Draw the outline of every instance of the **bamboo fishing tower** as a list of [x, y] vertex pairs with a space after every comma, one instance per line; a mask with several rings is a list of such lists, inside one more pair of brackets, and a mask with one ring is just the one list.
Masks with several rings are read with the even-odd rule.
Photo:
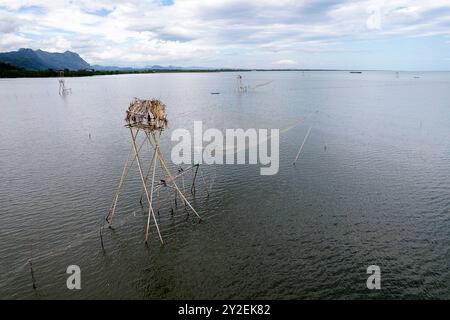
[[60, 71], [59, 74], [58, 82], [59, 84], [59, 95], [64, 96], [72, 92], [71, 88], [67, 88], [66, 85], [64, 77], [64, 71]]
[[242, 77], [239, 73], [237, 76], [237, 84], [238, 92], [247, 92], [248, 90], [248, 86], [243, 84]]
[[[122, 187], [127, 176], [135, 161], [136, 162], [145, 197], [149, 206], [146, 226], [145, 231], [145, 241], [147, 244], [151, 220], [153, 219], [158, 237], [162, 245], [164, 243], [155, 213], [154, 200], [154, 195], [157, 191], [159, 197], [159, 190], [166, 187], [173, 189], [175, 196], [175, 204], [177, 195], [182, 199], [184, 203], [194, 214], [201, 221], [200, 216], [177, 185], [176, 179], [182, 177], [190, 171], [193, 173], [193, 179], [191, 187], [191, 193], [195, 187], [195, 181], [199, 166], [198, 164], [185, 169], [179, 169], [175, 176], [171, 173], [167, 165], [160, 148], [160, 141], [161, 135], [168, 125], [168, 121], [166, 115], [166, 106], [159, 99], [143, 100], [134, 98], [125, 114], [126, 127], [129, 129], [131, 146], [129, 154], [124, 166], [120, 180], [115, 193], [111, 207], [106, 217], [107, 224], [111, 226]], [[152, 155], [149, 167], [145, 174], [143, 161], [144, 146], [147, 146]], [[158, 163], [164, 178], [157, 181], [156, 170]], [[143, 140], [139, 147], [137, 141], [138, 135], [142, 136]]]

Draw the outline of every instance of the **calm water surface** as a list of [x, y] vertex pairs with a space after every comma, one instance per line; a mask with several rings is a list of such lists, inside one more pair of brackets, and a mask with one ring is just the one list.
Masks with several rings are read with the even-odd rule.
[[[299, 299], [308, 298], [450, 298], [450, 73], [401, 73], [397, 79], [395, 72], [365, 72], [361, 75], [342, 72], [243, 72], [244, 81], [253, 86], [270, 82], [244, 94], [236, 92], [235, 73], [123, 75], [65, 79], [74, 93], [65, 97], [59, 96], [57, 79], [0, 79], [0, 298], [165, 298], [249, 298]], [[256, 165], [204, 166], [204, 179], [212, 190], [209, 198], [199, 184], [195, 198], [188, 196], [205, 220], [201, 225], [179, 205], [172, 216], [170, 195], [162, 193], [159, 220], [166, 246], [160, 248], [153, 227], [149, 247], [142, 243], [147, 210], [139, 204], [141, 187], [136, 168], [132, 171], [123, 189], [112, 230], [104, 230], [105, 253], [100, 247], [99, 229], [108, 210], [129, 149], [129, 132], [123, 125], [123, 113], [132, 97], [158, 97], [167, 104], [170, 128], [163, 136], [163, 151], [170, 160], [170, 132], [176, 128], [193, 128], [193, 120], [203, 120], [205, 127], [224, 128], [280, 128], [280, 172], [273, 176], [261, 176]], [[66, 267], [72, 264], [80, 265], [82, 272], [82, 290], [69, 292], [66, 287]], [[382, 273], [382, 290], [374, 292], [366, 289], [367, 267], [373, 264], [380, 266]], [[296, 167], [292, 163], [307, 131], [313, 127]], [[33, 259], [37, 290], [33, 290], [28, 260]]]

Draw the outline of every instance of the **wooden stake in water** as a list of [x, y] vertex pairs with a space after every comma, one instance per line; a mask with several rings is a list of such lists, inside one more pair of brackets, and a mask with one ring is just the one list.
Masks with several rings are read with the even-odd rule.
[[32, 260], [30, 259], [29, 261], [30, 269], [32, 280], [33, 289], [36, 290], [37, 286], [36, 288], [36, 283], [34, 275], [33, 265], [32, 264]]
[[193, 179], [191, 186], [191, 190], [190, 190], [192, 194], [195, 193], [195, 183], [197, 175], [199, 168], [199, 164], [194, 165], [196, 166], [196, 169], [194, 174]]
[[308, 138], [311, 131], [312, 127], [310, 127], [303, 141], [302, 145], [301, 145], [296, 157], [293, 163], [295, 166], [295, 164], [298, 159], [305, 144]]
[[104, 247], [103, 238], [103, 226], [100, 227], [100, 233], [99, 231], [100, 237], [101, 245], [103, 252], [105, 251]]

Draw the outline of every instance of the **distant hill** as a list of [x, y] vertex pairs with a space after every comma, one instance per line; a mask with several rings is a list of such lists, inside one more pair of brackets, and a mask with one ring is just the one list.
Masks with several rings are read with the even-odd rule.
[[132, 71], [153, 70], [187, 70], [185, 69], [194, 70], [199, 70], [203, 68], [195, 67], [187, 67], [187, 68], [169, 65], [169, 66], [154, 65], [142, 67], [128, 67], [108, 66], [96, 65], [92, 65], [91, 67], [96, 70], [103, 71]]
[[76, 53], [69, 51], [62, 53], [55, 53], [39, 50], [25, 49], [23, 48], [16, 51], [0, 53], [0, 61], [22, 68], [29, 70], [45, 70], [50, 69], [61, 70], [65, 69], [74, 70], [87, 69], [91, 66]]
[[62, 70], [67, 69], [73, 71], [89, 69], [93, 69], [97, 71], [106, 71], [134, 72], [150, 70], [153, 71], [172, 71], [195, 70], [207, 70], [207, 68], [195, 67], [186, 67], [153, 65], [142, 67], [123, 67], [113, 66], [91, 65], [81, 58], [77, 53], [69, 51], [62, 53], [47, 52], [42, 50], [35, 50], [24, 48], [17, 51], [5, 52], [0, 52], [0, 62], [6, 63], [25, 70], [40, 71], [52, 69], [55, 70]]
[[171, 66], [172, 65], [166, 66], [157, 65], [153, 65], [151, 66], [146, 66], [145, 69], [154, 70], [180, 70], [184, 69], [183, 67]]
[[95, 70], [102, 71], [130, 71], [137, 70], [131, 67], [126, 67], [110, 66], [96, 65], [92, 65], [91, 68]]

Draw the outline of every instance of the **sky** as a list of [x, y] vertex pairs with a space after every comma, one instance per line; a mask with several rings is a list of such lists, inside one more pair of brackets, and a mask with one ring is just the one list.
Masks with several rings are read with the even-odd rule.
[[72, 0], [0, 0], [0, 51], [14, 51], [20, 48], [40, 49], [55, 52], [74, 51], [91, 64], [141, 67], [155, 65], [237, 68], [314, 68], [394, 70], [450, 70], [450, 0], [361, 0], [182, 0]]

